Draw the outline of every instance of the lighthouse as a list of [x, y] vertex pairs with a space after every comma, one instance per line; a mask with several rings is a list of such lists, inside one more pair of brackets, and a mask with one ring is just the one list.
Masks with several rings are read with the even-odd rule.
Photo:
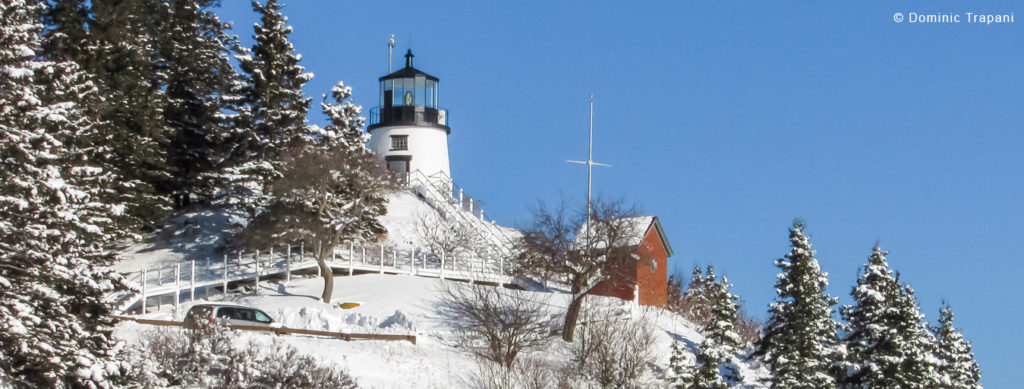
[[409, 49], [405, 55], [405, 67], [380, 78], [380, 96], [379, 105], [370, 111], [370, 119], [367, 130], [370, 135], [369, 148], [386, 161], [389, 170], [404, 175], [418, 171], [428, 177], [442, 175], [446, 178], [450, 178], [450, 168], [447, 139], [450, 129], [447, 124], [447, 110], [439, 107], [438, 100], [438, 78], [430, 75], [413, 67], [413, 54]]

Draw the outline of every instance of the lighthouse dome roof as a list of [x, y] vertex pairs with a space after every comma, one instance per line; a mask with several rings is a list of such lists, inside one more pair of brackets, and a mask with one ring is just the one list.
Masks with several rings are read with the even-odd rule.
[[428, 74], [412, 66], [412, 58], [414, 57], [410, 48], [405, 55], [406, 61], [406, 66], [403, 68], [384, 76], [380, 77], [378, 81], [382, 81], [390, 79], [423, 77], [435, 81], [440, 81], [437, 77]]

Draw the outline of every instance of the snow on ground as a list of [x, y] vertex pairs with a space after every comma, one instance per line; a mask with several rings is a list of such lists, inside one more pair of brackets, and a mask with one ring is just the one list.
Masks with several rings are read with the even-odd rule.
[[427, 220], [442, 220], [437, 211], [410, 191], [399, 191], [388, 195], [388, 213], [378, 219], [388, 232], [388, 242], [394, 245], [409, 247], [424, 247], [426, 242], [422, 242], [417, 231], [420, 218], [431, 218]]
[[[217, 206], [204, 206], [194, 205], [176, 214], [158, 233], [148, 236], [141, 241], [126, 244], [119, 252], [123, 259], [111, 268], [122, 273], [131, 273], [192, 260], [200, 261], [221, 259], [228, 243], [226, 239], [241, 230], [248, 222], [248, 215], [240, 210]], [[399, 191], [389, 195], [388, 213], [379, 219], [388, 232], [387, 244], [404, 247], [425, 247], [416, 232], [420, 217], [430, 217], [440, 221], [437, 211], [409, 191]]]
[[[466, 381], [473, 373], [476, 363], [474, 357], [466, 351], [455, 346], [447, 324], [437, 313], [436, 306], [447, 286], [456, 282], [405, 275], [369, 274], [335, 278], [333, 305], [318, 301], [324, 282], [318, 278], [293, 279], [290, 284], [263, 283], [259, 294], [232, 294], [225, 296], [214, 296], [214, 300], [261, 308], [286, 327], [358, 333], [416, 334], [417, 345], [402, 341], [352, 341], [296, 336], [281, 336], [280, 339], [322, 359], [345, 367], [364, 388], [454, 388], [471, 387]], [[677, 316], [657, 308], [638, 307], [629, 302], [613, 298], [590, 296], [587, 304], [607, 315], [622, 315], [636, 320], [643, 317], [656, 327], [656, 371], [666, 371], [670, 357], [672, 340], [677, 340], [694, 349], [703, 339], [693, 325]], [[568, 294], [557, 292], [527, 292], [530, 299], [545, 302], [559, 321], [568, 300]], [[121, 323], [114, 335], [129, 342], [135, 342], [139, 332], [148, 326], [131, 323]], [[146, 317], [180, 320], [190, 304], [182, 304], [176, 314], [169, 304]], [[746, 366], [740, 366], [749, 382], [765, 373]], [[275, 335], [245, 332], [242, 337], [268, 340]], [[359, 306], [352, 309], [341, 309], [339, 305], [345, 302], [357, 302]], [[555, 339], [552, 347], [560, 347], [561, 340]]]
[[123, 259], [111, 268], [122, 273], [136, 272], [146, 269], [191, 260], [217, 259], [223, 255], [221, 251], [227, 243], [224, 238], [237, 232], [248, 223], [248, 215], [239, 210], [215, 206], [205, 206], [193, 205], [176, 214], [159, 232], [147, 237], [141, 241], [128, 244], [119, 253]]

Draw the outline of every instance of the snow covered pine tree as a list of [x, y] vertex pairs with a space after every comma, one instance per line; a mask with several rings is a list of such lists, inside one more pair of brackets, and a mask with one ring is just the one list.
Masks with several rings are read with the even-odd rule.
[[208, 196], [211, 190], [210, 184], [202, 181], [203, 174], [212, 172], [217, 164], [216, 157], [225, 139], [220, 135], [228, 132], [233, 122], [224, 115], [225, 109], [234, 109], [234, 100], [229, 98], [234, 90], [235, 72], [229, 61], [230, 48], [238, 46], [234, 38], [224, 31], [230, 26], [222, 22], [210, 8], [219, 3], [215, 0], [170, 0], [156, 3], [159, 38], [156, 42], [162, 64], [159, 69], [166, 96], [163, 114], [166, 125], [174, 133], [169, 137], [168, 160], [174, 176], [167, 189], [174, 197], [177, 206], [189, 204], [193, 195]]
[[971, 351], [971, 344], [963, 338], [962, 332], [955, 328], [952, 323], [954, 315], [949, 305], [945, 304], [940, 311], [939, 326], [932, 329], [938, 339], [935, 355], [939, 362], [938, 368], [940, 384], [939, 388], [960, 389], [982, 389], [980, 382], [982, 372]]
[[123, 213], [123, 206], [109, 201], [111, 194], [108, 186], [119, 178], [90, 162], [88, 150], [76, 147], [76, 137], [93, 133], [96, 121], [79, 110], [77, 100], [96, 92], [73, 62], [45, 60], [40, 51], [41, 16], [46, 3], [29, 0], [0, 1], [0, 174], [0, 311], [0, 381], [18, 387], [110, 387], [109, 377], [122, 374], [127, 366], [115, 360], [115, 344], [110, 338], [109, 308], [103, 301], [103, 295], [123, 285], [117, 274], [97, 269], [112, 257], [103, 247], [121, 234], [114, 226]]
[[842, 315], [850, 327], [844, 340], [847, 350], [844, 384], [865, 388], [891, 387], [896, 388], [933, 388], [937, 383], [931, 355], [935, 340], [922, 321], [923, 317], [909, 287], [902, 287], [888, 266], [885, 252], [876, 244], [869, 259], [859, 275], [857, 285], [851, 292], [855, 304], [842, 307]]
[[776, 285], [778, 297], [771, 305], [769, 320], [758, 351], [769, 365], [772, 373], [767, 380], [772, 388], [820, 389], [837, 387], [833, 373], [836, 363], [842, 359], [841, 350], [837, 344], [837, 324], [832, 317], [832, 307], [838, 301], [826, 295], [827, 275], [821, 271], [808, 237], [804, 232], [804, 222], [797, 220], [790, 229], [791, 251], [784, 258], [774, 261], [780, 271]]
[[[310, 131], [306, 123], [306, 116], [311, 100], [304, 95], [302, 88], [314, 76], [299, 65], [301, 55], [296, 54], [288, 37], [292, 31], [281, 11], [281, 5], [274, 0], [268, 0], [265, 5], [253, 0], [252, 7], [260, 16], [260, 23], [254, 25], [254, 45], [251, 49], [236, 56], [247, 81], [240, 91], [245, 106], [242, 112], [242, 117], [230, 136], [232, 147], [224, 158], [227, 163], [223, 177], [228, 187], [226, 193], [233, 197], [231, 201], [239, 203], [253, 211], [265, 205], [269, 199], [264, 196], [276, 180], [282, 177], [282, 156], [292, 143]], [[354, 121], [358, 115], [351, 115]]]
[[736, 362], [736, 355], [741, 341], [739, 336], [733, 329], [739, 307], [737, 303], [738, 297], [729, 292], [730, 286], [724, 276], [721, 281], [716, 281], [713, 271], [709, 265], [707, 277], [700, 277], [703, 284], [703, 293], [709, 304], [710, 319], [703, 329], [705, 340], [701, 343], [694, 365], [685, 367], [682, 374], [677, 373], [680, 369], [678, 366], [684, 359], [678, 346], [674, 344], [673, 355], [670, 362], [677, 376], [673, 384], [673, 388], [698, 389], [722, 389], [734, 386], [742, 381]]
[[737, 365], [736, 356], [740, 343], [740, 338], [733, 328], [737, 319], [738, 303], [738, 297], [729, 291], [731, 286], [723, 275], [722, 281], [713, 281], [710, 285], [708, 292], [711, 303], [712, 320], [704, 329], [705, 340], [701, 345], [697, 360], [700, 365], [695, 376], [704, 388], [726, 388], [734, 385], [742, 380]]
[[143, 223], [154, 229], [162, 222], [162, 217], [169, 212], [171, 201], [166, 195], [171, 191], [172, 172], [167, 160], [167, 148], [173, 129], [165, 123], [163, 109], [167, 101], [160, 80], [163, 76], [158, 70], [163, 62], [159, 56], [157, 39], [158, 35], [154, 2], [150, 0], [90, 0], [89, 41], [74, 44], [87, 48], [76, 61], [99, 81], [97, 85], [106, 104], [102, 105], [102, 118], [110, 125], [104, 133], [106, 137], [103, 143], [111, 150], [107, 158], [128, 185], [126, 212], [142, 219]]

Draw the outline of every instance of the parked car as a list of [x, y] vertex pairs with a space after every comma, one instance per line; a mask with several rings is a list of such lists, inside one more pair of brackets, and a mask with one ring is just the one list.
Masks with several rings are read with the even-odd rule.
[[229, 325], [261, 326], [268, 327], [274, 326], [274, 320], [265, 312], [255, 308], [237, 305], [217, 304], [196, 304], [191, 307], [185, 317], [183, 324], [184, 327], [193, 329], [198, 327], [197, 323], [203, 321], [214, 322], [219, 319], [226, 319]]

